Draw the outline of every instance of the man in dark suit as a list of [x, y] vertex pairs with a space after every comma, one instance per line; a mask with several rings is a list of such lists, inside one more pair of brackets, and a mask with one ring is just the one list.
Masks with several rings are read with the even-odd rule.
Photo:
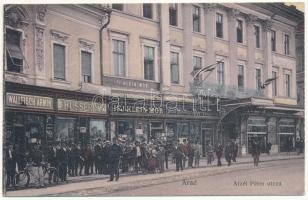
[[[54, 143], [48, 148], [47, 153], [47, 161], [50, 165], [50, 167], [56, 167], [56, 169], [58, 165], [57, 160], [56, 151], [57, 153], [56, 144], [58, 143]], [[54, 182], [56, 178], [56, 176], [52, 174], [49, 174], [49, 179], [48, 177], [49, 184], [51, 181], [53, 175], [54, 178]]]
[[233, 154], [233, 150], [231, 142], [229, 141], [226, 147], [225, 148], [225, 153], [224, 151], [225, 155], [225, 158], [228, 163], [228, 166], [232, 165], [231, 164], [231, 162]]
[[58, 166], [59, 177], [62, 181], [66, 181], [67, 177], [67, 170], [68, 158], [66, 146], [65, 147], [64, 143], [61, 143], [61, 145], [58, 149], [56, 153], [57, 154], [57, 158]]
[[113, 139], [113, 143], [110, 147], [108, 153], [108, 160], [110, 175], [110, 180], [108, 181], [112, 181], [114, 180], [114, 176], [116, 177], [115, 180], [118, 181], [119, 177], [119, 164], [120, 158], [122, 154], [122, 150], [120, 146], [119, 144], [118, 146], [117, 139], [115, 138]]
[[6, 148], [5, 160], [6, 158], [5, 163], [7, 179], [6, 186], [7, 188], [11, 186], [14, 186], [14, 179], [16, 167], [16, 155], [14, 150], [13, 149], [13, 145], [9, 144], [7, 150]]

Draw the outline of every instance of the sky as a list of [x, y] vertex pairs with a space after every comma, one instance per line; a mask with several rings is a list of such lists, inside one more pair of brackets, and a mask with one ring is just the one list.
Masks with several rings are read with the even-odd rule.
[[285, 4], [289, 6], [290, 5], [292, 5], [296, 6], [297, 9], [303, 12], [304, 12], [305, 8], [304, 3], [302, 2], [296, 2], [298, 3], [294, 2], [286, 2]]

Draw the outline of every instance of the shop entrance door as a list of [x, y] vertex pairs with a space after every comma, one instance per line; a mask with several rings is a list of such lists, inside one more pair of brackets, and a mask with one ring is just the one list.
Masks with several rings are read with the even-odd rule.
[[294, 148], [295, 140], [294, 142], [295, 138], [294, 135], [280, 134], [280, 152], [291, 152]]

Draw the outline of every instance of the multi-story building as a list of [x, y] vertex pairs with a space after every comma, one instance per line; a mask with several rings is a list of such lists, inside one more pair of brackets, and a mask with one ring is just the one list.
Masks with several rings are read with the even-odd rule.
[[252, 140], [259, 140], [265, 150], [269, 142], [272, 144], [272, 152], [289, 151], [294, 145], [294, 141], [299, 135], [296, 127], [303, 109], [297, 108], [295, 31], [298, 16], [303, 18], [303, 13], [294, 12], [288, 7], [282, 4], [199, 4], [116, 4], [99, 6], [87, 5], [11, 5], [5, 7], [5, 37], [6, 41], [5, 76], [5, 121], [7, 138], [25, 149], [28, 143], [39, 141], [47, 145], [49, 141], [59, 139], [87, 143], [98, 137], [105, 139], [116, 137], [133, 141], [163, 138], [172, 141], [190, 139], [194, 142], [200, 142], [204, 153], [208, 143], [225, 143], [231, 140], [239, 143], [241, 154], [248, 154]]

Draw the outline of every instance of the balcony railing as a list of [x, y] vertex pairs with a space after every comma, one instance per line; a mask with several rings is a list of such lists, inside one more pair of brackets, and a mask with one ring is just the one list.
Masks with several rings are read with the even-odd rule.
[[191, 93], [195, 95], [213, 96], [216, 97], [234, 99], [242, 98], [259, 97], [264, 97], [264, 93], [263, 90], [250, 89], [244, 88], [240, 88], [236, 86], [225, 85], [211, 84], [204, 82], [199, 83], [195, 82], [196, 83], [191, 83]]

